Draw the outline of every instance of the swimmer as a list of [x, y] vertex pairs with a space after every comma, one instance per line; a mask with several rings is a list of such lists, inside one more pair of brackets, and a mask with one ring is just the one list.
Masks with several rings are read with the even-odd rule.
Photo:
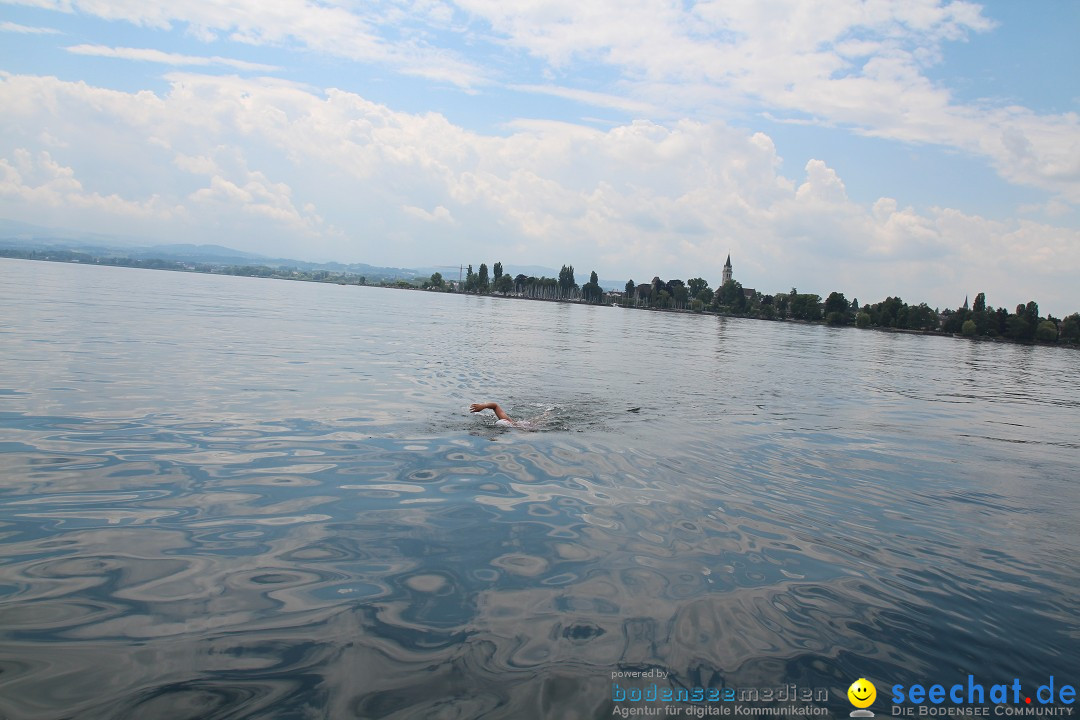
[[470, 405], [470, 413], [479, 413], [489, 409], [493, 411], [497, 418], [496, 425], [514, 427], [515, 423], [497, 403], [494, 402], [476, 403]]
[[552, 429], [551, 420], [556, 411], [556, 407], [550, 407], [538, 416], [524, 420], [513, 420], [496, 402], [470, 404], [470, 413], [479, 413], [491, 409], [495, 414], [497, 419], [494, 425], [504, 427], [511, 427], [527, 431], [540, 431], [548, 429]]

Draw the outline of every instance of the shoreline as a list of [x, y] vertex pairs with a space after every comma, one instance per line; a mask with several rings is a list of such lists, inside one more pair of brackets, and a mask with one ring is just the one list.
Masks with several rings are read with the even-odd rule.
[[[132, 261], [121, 258], [103, 258], [87, 255], [86, 260], [42, 257], [24, 257], [25, 252], [7, 248], [0, 248], [0, 258], [29, 261], [127, 268], [137, 270], [150, 270], [274, 280], [438, 293], [446, 295], [489, 297], [504, 300], [518, 300], [616, 308], [626, 310], [737, 318], [757, 321], [801, 324], [905, 334], [942, 337], [983, 342], [1004, 343], [1021, 346], [1056, 347], [1077, 350], [1080, 346], [1075, 343], [1024, 341], [998, 336], [965, 336], [961, 334], [874, 325], [860, 328], [852, 324], [830, 325], [823, 320], [818, 321], [784, 318], [765, 318], [706, 310], [626, 306], [616, 303], [589, 303], [580, 299], [529, 297], [517, 294], [473, 293], [439, 290], [412, 285], [406, 286], [386, 283], [372, 284], [343, 281], [341, 275], [319, 279], [308, 277], [292, 277], [277, 274], [266, 276], [255, 273], [232, 273], [222, 271], [230, 267], [253, 270], [265, 266], [213, 266], [208, 264], [158, 259]], [[175, 267], [147, 265], [141, 263], [169, 263]]]
[[1065, 343], [1025, 342], [998, 336], [977, 336], [967, 337], [961, 334], [944, 332], [935, 330], [923, 330], [882, 326], [877, 325], [860, 328], [853, 324], [831, 325], [824, 321], [812, 321], [788, 318], [765, 318], [706, 310], [697, 311], [678, 308], [637, 307], [621, 305], [617, 303], [589, 303], [581, 300], [552, 298], [532, 298], [521, 295], [504, 295], [493, 293], [482, 294], [478, 293], [449, 292], [418, 287], [407, 288], [390, 285], [380, 286], [370, 286], [388, 289], [427, 292], [434, 292], [439, 294], [494, 298], [502, 300], [516, 300], [558, 303], [599, 307], [611, 307], [624, 310], [669, 313], [741, 319], [756, 321], [830, 327], [834, 328], [876, 331], [897, 334], [905, 334], [1025, 346], [1058, 347], [1076, 350], [1080, 349], [1080, 345]]

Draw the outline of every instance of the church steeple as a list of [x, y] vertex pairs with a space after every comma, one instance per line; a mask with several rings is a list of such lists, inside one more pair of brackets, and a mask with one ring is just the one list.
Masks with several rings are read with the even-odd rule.
[[727, 259], [723, 268], [722, 281], [722, 285], [728, 283], [732, 278], [732, 268], [730, 256], [729, 252]]

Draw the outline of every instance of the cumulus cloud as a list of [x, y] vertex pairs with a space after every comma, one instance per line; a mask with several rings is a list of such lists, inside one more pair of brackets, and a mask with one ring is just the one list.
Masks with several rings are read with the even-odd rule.
[[403, 205], [402, 208], [406, 213], [412, 216], [431, 223], [441, 222], [454, 223], [453, 216], [447, 208], [441, 205], [436, 206], [431, 212], [419, 207], [408, 205]]
[[71, 167], [64, 166], [53, 159], [49, 152], [41, 151], [35, 155], [25, 148], [16, 148], [9, 158], [0, 156], [0, 196], [6, 205], [18, 204], [26, 207], [85, 210], [95, 215], [117, 218], [150, 218], [167, 220], [183, 212], [181, 208], [167, 205], [157, 194], [142, 200], [127, 199], [115, 193], [106, 195], [86, 190]]
[[[826, 12], [801, 0], [779, 0], [770, 3], [705, 0], [690, 4], [616, 0], [569, 2], [565, 0], [478, 0], [348, 3], [319, 3], [308, 0], [278, 0], [271, 6], [251, 0], [191, 0], [182, 3], [102, 2], [95, 0], [12, 0], [66, 12], [79, 12], [157, 29], [181, 28], [204, 41], [224, 40], [254, 45], [301, 48], [458, 86], [469, 91], [500, 83], [517, 90], [555, 96], [668, 123], [683, 117], [725, 118], [730, 113], [760, 112], [776, 120], [844, 127], [876, 137], [959, 150], [986, 159], [1006, 181], [1045, 190], [1073, 205], [1080, 205], [1080, 117], [1075, 113], [1041, 114], [1024, 107], [958, 101], [946, 86], [932, 80], [927, 71], [942, 60], [944, 45], [995, 29], [977, 4], [962, 1], [918, 0], [903, 3], [832, 0]], [[246, 71], [259, 66], [219, 57], [202, 58], [142, 49], [81, 45], [74, 51], [179, 65], [221, 64]], [[518, 52], [535, 60], [551, 82], [526, 84], [498, 69], [517, 65]], [[598, 67], [615, 76], [600, 89], [574, 82]], [[474, 60], [451, 46], [467, 42]]]
[[1022, 214], [1032, 214], [1041, 213], [1051, 218], [1059, 218], [1071, 213], [1072, 207], [1060, 197], [1054, 197], [1044, 203], [1033, 203], [1023, 204], [1018, 207], [1018, 212]]
[[842, 181], [834, 170], [830, 168], [821, 160], [813, 159], [806, 164], [807, 180], [797, 189], [796, 198], [804, 201], [821, 200], [827, 202], [840, 202], [847, 199], [846, 189]]
[[[280, 252], [402, 266], [461, 262], [572, 263], [607, 278], [700, 275], [716, 284], [726, 252], [731, 251], [739, 281], [767, 292], [792, 287], [824, 294], [838, 289], [867, 301], [902, 292], [908, 300], [955, 306], [965, 295], [984, 290], [1002, 304], [1020, 302], [1017, 288], [1037, 288], [1041, 305], [1058, 312], [1076, 310], [1070, 269], [1080, 264], [1080, 232], [1027, 221], [994, 221], [946, 208], [921, 213], [885, 197], [867, 206], [851, 200], [839, 175], [824, 159], [809, 160], [800, 178], [785, 178], [776, 146], [765, 133], [748, 133], [719, 121], [631, 122], [605, 131], [562, 123], [520, 121], [500, 136], [471, 132], [435, 113], [403, 113], [338, 88], [322, 91], [277, 79], [173, 73], [168, 92], [120, 92], [52, 78], [0, 75], [0, 157], [8, 158], [1, 167], [0, 215], [15, 216], [26, 203], [62, 204], [85, 209], [86, 226], [103, 233], [126, 225], [105, 223], [102, 213], [171, 212], [187, 234], [244, 249]], [[47, 156], [7, 148], [32, 148], [43, 132], [69, 143]], [[153, 187], [156, 198], [102, 189], [127, 176], [130, 188]], [[109, 172], [75, 179], [73, 168], [109, 168]], [[426, 234], [438, 227], [438, 245]]]
[[[833, 0], [827, 12], [799, 0], [764, 3], [705, 0], [690, 4], [597, 0], [586, 3], [555, 0], [423, 2], [317, 3], [307, 0], [279, 0], [270, 7], [251, 0], [193, 0], [182, 3], [98, 2], [94, 0], [22, 0], [66, 12], [81, 12], [161, 30], [181, 26], [200, 39], [302, 48], [473, 89], [503, 83], [516, 90], [555, 96], [666, 122], [689, 116], [722, 118], [733, 112], [761, 112], [778, 121], [840, 126], [880, 138], [957, 149], [986, 159], [1006, 181], [1050, 191], [1072, 205], [1080, 204], [1080, 117], [1075, 113], [1041, 114], [1022, 107], [958, 101], [946, 86], [931, 80], [927, 71], [942, 60], [944, 45], [995, 29], [977, 4], [962, 1], [922, 0], [900, 3]], [[251, 70], [225, 58], [198, 58], [142, 49], [75, 46], [97, 54], [175, 64], [221, 64]], [[520, 51], [537, 61], [552, 83], [522, 83], [499, 72]], [[601, 67], [616, 76], [602, 88], [573, 86], [581, 71]], [[467, 42], [477, 61], [449, 46], [454, 40]]]
[[195, 156], [189, 156], [179, 152], [174, 159], [174, 164], [179, 168], [193, 174], [212, 176], [218, 172], [218, 165], [213, 159], [205, 155]]
[[[459, 0], [459, 5], [487, 23], [508, 42], [566, 75], [579, 66], [599, 64], [619, 72], [621, 96], [657, 108], [665, 108], [671, 118], [689, 115], [721, 117], [731, 111], [760, 110], [778, 121], [850, 127], [874, 137], [954, 148], [986, 158], [1007, 181], [1053, 191], [1074, 204], [1080, 203], [1080, 117], [1075, 113], [1039, 114], [1026, 108], [957, 102], [947, 87], [929, 80], [926, 70], [941, 60], [943, 44], [994, 30], [975, 3], [928, 0], [900, 3], [866, 3], [859, 0], [836, 0], [826, 12], [798, 0], [783, 0], [771, 3], [703, 1], [684, 9], [676, 4], [628, 3], [618, 0], [579, 3], [538, 0], [510, 3], [489, 0]], [[596, 104], [610, 107], [614, 104], [600, 94]]]
[[263, 217], [292, 227], [302, 232], [316, 234], [322, 220], [314, 212], [314, 204], [308, 202], [304, 213], [297, 209], [292, 199], [292, 188], [284, 182], [273, 182], [263, 172], [247, 171], [238, 183], [219, 175], [213, 175], [208, 186], [198, 189], [189, 196], [194, 205], [212, 206], [226, 216], [236, 213]]

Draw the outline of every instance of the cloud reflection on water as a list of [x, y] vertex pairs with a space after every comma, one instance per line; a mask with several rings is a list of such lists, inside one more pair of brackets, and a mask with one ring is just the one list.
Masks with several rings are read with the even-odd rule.
[[[33, 264], [0, 287], [0, 299], [20, 311], [8, 317], [0, 363], [2, 513], [0, 517], [0, 714], [13, 718], [114, 717], [596, 717], [610, 715], [611, 671], [660, 668], [682, 685], [829, 687], [840, 700], [854, 676], [913, 683], [970, 672], [985, 678], [1040, 678], [1080, 666], [1076, 648], [1077, 459], [1073, 357], [1047, 350], [725, 319], [212, 277]], [[489, 397], [527, 413], [556, 405], [560, 423], [544, 432], [503, 431], [465, 413], [468, 403]], [[159, 285], [178, 299], [140, 306], [131, 296], [155, 297]], [[191, 319], [190, 304], [236, 311]]]
[[[480, 437], [341, 440], [348, 426], [277, 423], [262, 429], [171, 427], [159, 418], [74, 427], [65, 419], [30, 418], [18, 430], [24, 451], [4, 454], [22, 488], [8, 503], [4, 609], [7, 713], [14, 717], [47, 716], [49, 707], [91, 716], [133, 717], [154, 710], [172, 718], [192, 714], [329, 712], [331, 716], [416, 717], [437, 711], [534, 717], [538, 706], [565, 717], [603, 715], [612, 669], [663, 667], [677, 684], [775, 685], [779, 676], [810, 685], [840, 684], [854, 657], [883, 676], [922, 675], [942, 668], [941, 623], [965, 641], [1010, 643], [1002, 628], [1019, 624], [1043, 640], [1039, 656], [1068, 655], [1068, 649], [1029, 614], [1034, 609], [1053, 625], [1069, 622], [1068, 571], [1012, 548], [972, 554], [970, 522], [1009, 521], [1012, 510], [993, 494], [963, 498], [933, 486], [933, 462], [907, 490], [871, 482], [889, 463], [799, 443], [765, 446], [703, 479], [686, 470], [705, 466], [712, 449], [688, 444], [678, 459], [572, 441], [572, 436], [528, 436], [494, 444]], [[986, 607], [993, 621], [968, 615], [970, 606]]]

